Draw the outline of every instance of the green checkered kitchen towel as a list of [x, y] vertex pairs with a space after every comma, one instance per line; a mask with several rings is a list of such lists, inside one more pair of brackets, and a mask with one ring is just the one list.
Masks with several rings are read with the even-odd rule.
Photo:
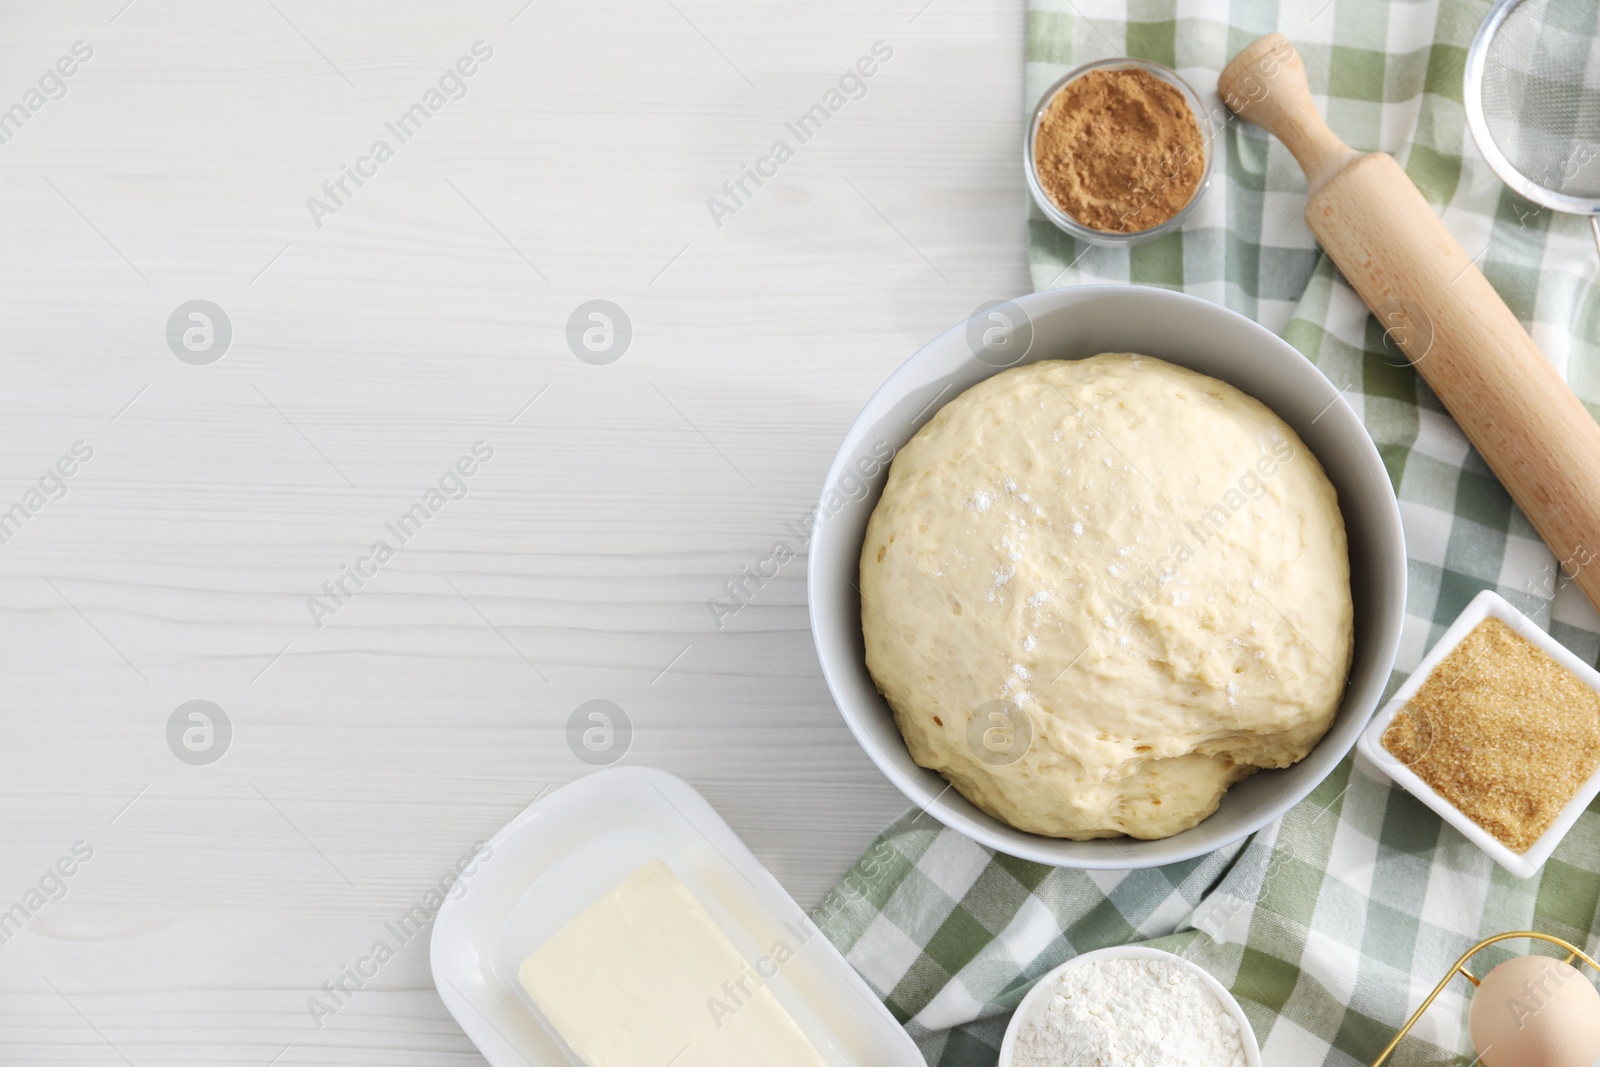
[[[816, 920], [916, 1037], [931, 1065], [992, 1065], [1009, 1014], [1039, 975], [1080, 951], [1149, 939], [1202, 965], [1233, 990], [1252, 1020], [1268, 1065], [1368, 1065], [1459, 955], [1483, 936], [1531, 927], [1596, 950], [1600, 924], [1600, 806], [1587, 813], [1537, 879], [1519, 882], [1372, 767], [1352, 758], [1296, 809], [1243, 845], [1195, 861], [1155, 870], [1097, 873], [1047, 868], [994, 854], [914, 811], [889, 827], [818, 911]], [[1033, 212], [1029, 259], [1037, 288], [1096, 281], [1130, 281], [1184, 290], [1227, 305], [1280, 332], [1342, 388], [1378, 444], [1398, 493], [1410, 558], [1408, 617], [1391, 692], [1478, 589], [1495, 588], [1591, 663], [1600, 651], [1600, 621], [1426, 386], [1397, 353], [1304, 228], [1304, 177], [1286, 150], [1260, 130], [1234, 119], [1218, 130], [1214, 183], [1182, 231], [1130, 250], [1081, 246]], [[1595, 248], [1584, 221], [1540, 210], [1503, 187], [1484, 164], [1465, 126], [1462, 99], [1463, 56], [1489, 0], [1164, 0], [1030, 0], [1027, 48], [1028, 106], [1070, 66], [1108, 56], [1140, 56], [1176, 68], [1217, 108], [1216, 76], [1229, 59], [1257, 36], [1277, 30], [1297, 44], [1330, 125], [1351, 146], [1395, 155], [1593, 412], [1600, 411], [1600, 302], [1595, 293]], [[1469, 1062], [1462, 989], [1451, 989], [1396, 1056], [1398, 1066]]]

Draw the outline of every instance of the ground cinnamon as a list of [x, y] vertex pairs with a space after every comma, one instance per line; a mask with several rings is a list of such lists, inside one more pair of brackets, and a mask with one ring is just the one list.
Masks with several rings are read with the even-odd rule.
[[1042, 116], [1034, 141], [1035, 169], [1044, 191], [1061, 210], [1086, 227], [1107, 232], [1133, 233], [1162, 224], [1183, 209], [1196, 194], [1204, 169], [1204, 141], [1197, 119], [1180, 89], [1140, 69], [1098, 69], [1076, 78], [1059, 91]]

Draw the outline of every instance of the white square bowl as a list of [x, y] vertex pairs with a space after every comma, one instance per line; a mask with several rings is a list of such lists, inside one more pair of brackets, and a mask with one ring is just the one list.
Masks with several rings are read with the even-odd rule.
[[1478, 594], [1447, 630], [1389, 702], [1373, 718], [1357, 744], [1360, 751], [1387, 776], [1430, 807], [1509, 872], [1521, 879], [1533, 878], [1600, 791], [1600, 771], [1593, 775], [1570, 801], [1547, 832], [1524, 854], [1517, 854], [1443, 797], [1382, 745], [1382, 734], [1441, 662], [1481, 622], [1490, 617], [1498, 618], [1590, 688], [1600, 693], [1600, 674], [1497, 594], [1486, 589]]

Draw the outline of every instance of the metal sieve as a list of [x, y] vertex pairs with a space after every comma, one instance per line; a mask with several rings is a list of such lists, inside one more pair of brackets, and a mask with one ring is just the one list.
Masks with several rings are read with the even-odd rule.
[[1464, 81], [1464, 102], [1468, 124], [1478, 148], [1499, 178], [1520, 195], [1544, 208], [1589, 217], [1600, 248], [1600, 5], [1593, 0], [1498, 0], [1482, 22], [1467, 53]]

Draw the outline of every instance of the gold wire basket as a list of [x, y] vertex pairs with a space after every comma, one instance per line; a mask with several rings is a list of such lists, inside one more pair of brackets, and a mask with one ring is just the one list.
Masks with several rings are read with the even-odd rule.
[[1478, 953], [1491, 946], [1504, 941], [1523, 938], [1539, 940], [1555, 945], [1568, 953], [1564, 962], [1571, 965], [1580, 960], [1595, 972], [1600, 972], [1600, 964], [1576, 947], [1562, 939], [1546, 934], [1528, 931], [1506, 933], [1481, 941], [1462, 956], [1448, 974], [1439, 983], [1374, 1062], [1371, 1067], [1382, 1067], [1401, 1042], [1417, 1024], [1432, 1005], [1458, 975], [1463, 976], [1476, 988], [1481, 982], [1467, 967], [1468, 962]]

